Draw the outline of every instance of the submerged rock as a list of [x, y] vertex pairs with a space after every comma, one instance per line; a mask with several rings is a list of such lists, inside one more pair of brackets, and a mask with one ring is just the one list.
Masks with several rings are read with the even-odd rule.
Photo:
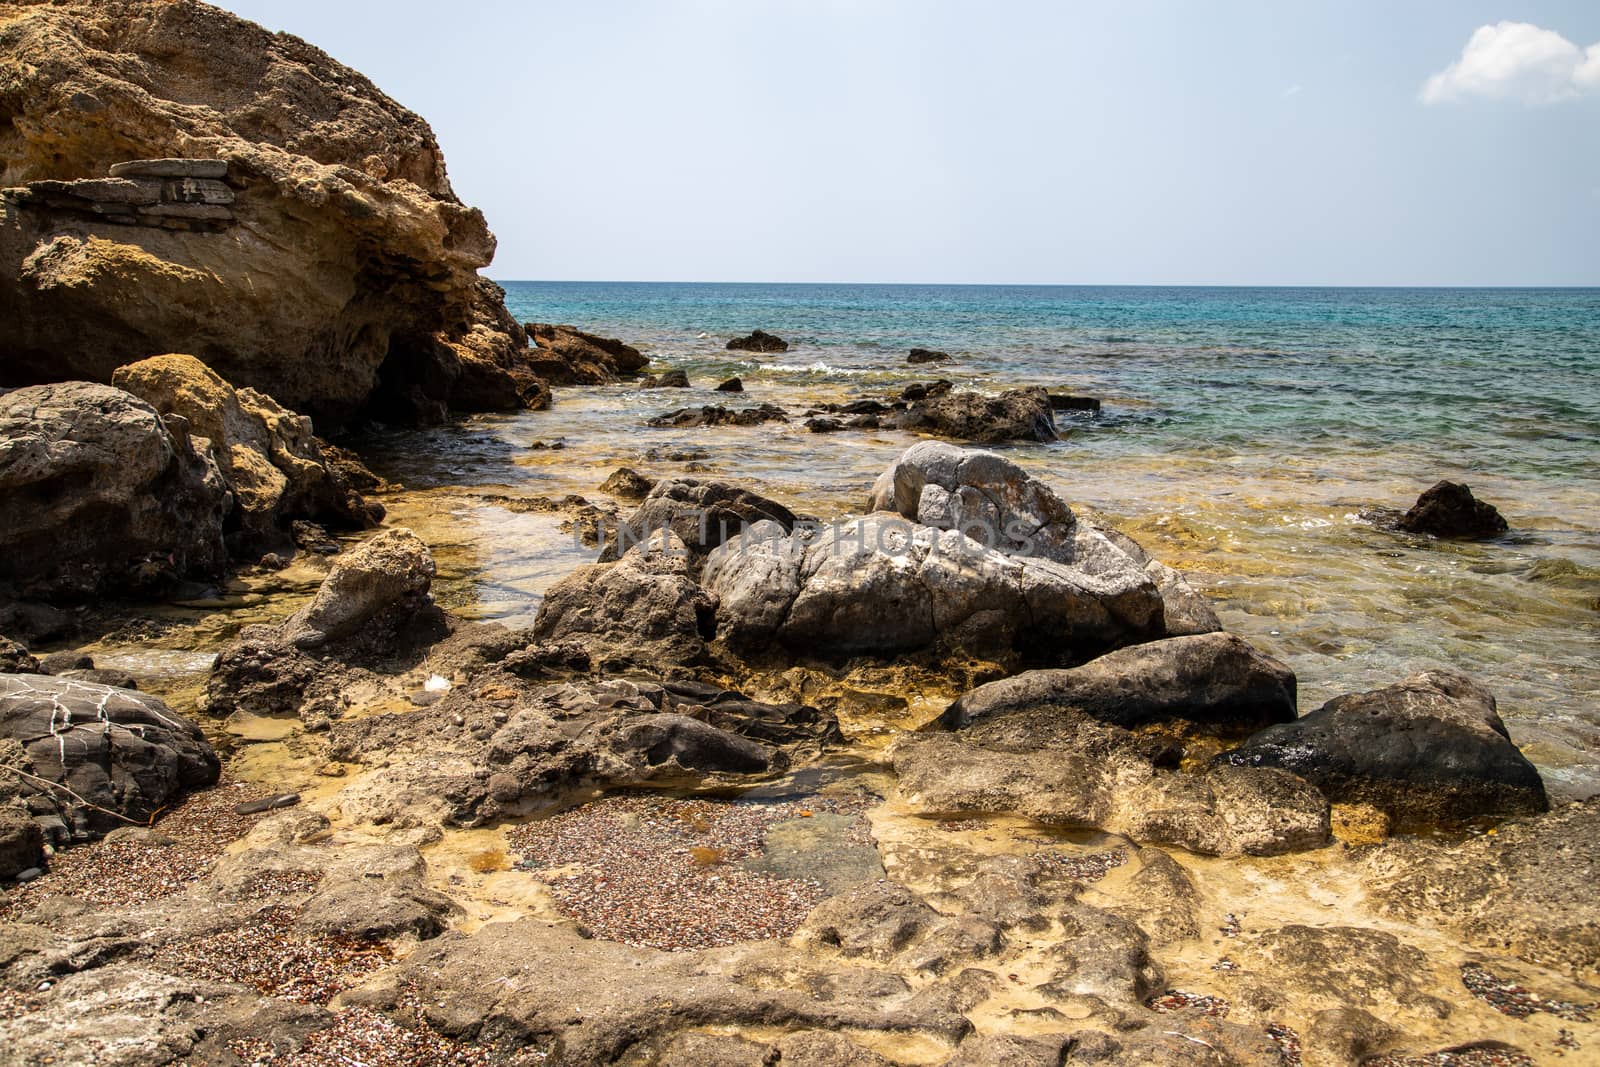
[[[144, 823], [186, 791], [216, 782], [221, 767], [217, 756], [199, 728], [153, 696], [72, 679], [22, 674], [0, 676], [0, 736], [21, 742], [29, 778], [23, 778], [20, 788], [36, 812], [54, 811], [75, 840], [96, 836], [131, 822]], [[51, 789], [37, 780], [64, 785], [64, 790]]]
[[249, 388], [237, 391], [196, 357], [169, 353], [122, 367], [113, 374], [113, 384], [151, 404], [160, 413], [184, 418], [192, 435], [209, 441], [213, 456], [235, 499], [228, 526], [238, 529], [244, 551], [285, 540], [290, 520], [299, 518], [357, 528], [375, 525], [383, 516], [383, 506], [365, 501], [351, 480], [352, 457], [345, 455], [331, 464], [313, 432], [310, 419], [283, 408], [270, 397]]
[[951, 357], [945, 352], [920, 348], [911, 348], [906, 360], [907, 364], [921, 364], [943, 362], [949, 361]]
[[524, 329], [537, 347], [531, 366], [533, 371], [555, 385], [602, 384], [637, 375], [650, 361], [639, 350], [619, 340], [607, 338], [566, 325], [527, 323]]
[[1218, 760], [1241, 766], [1282, 767], [1313, 782], [1334, 802], [1368, 804], [1387, 813], [1401, 827], [1457, 824], [1482, 816], [1502, 816], [1547, 810], [1546, 791], [1537, 771], [1512, 742], [1498, 714], [1493, 696], [1466, 676], [1451, 670], [1421, 672], [1383, 689], [1339, 697], [1295, 721], [1267, 728]]
[[1508, 523], [1495, 507], [1474, 497], [1469, 487], [1464, 484], [1443, 480], [1426, 490], [1415, 503], [1398, 521], [1398, 527], [1409, 532], [1428, 534], [1441, 538], [1464, 539], [1486, 539], [1507, 532]]
[[209, 451], [196, 448], [182, 419], [163, 420], [151, 406], [122, 390], [85, 381], [18, 389], [0, 396], [0, 583], [23, 595], [51, 599], [84, 598], [99, 594], [157, 591], [179, 579], [216, 577], [227, 559], [222, 535], [232, 497]]
[[729, 340], [725, 346], [727, 350], [763, 353], [776, 353], [788, 351], [789, 344], [782, 339], [758, 328], [746, 337]]
[[8, 122], [0, 136], [5, 185], [18, 187], [0, 201], [0, 385], [79, 379], [107, 381], [119, 365], [163, 352], [192, 351], [235, 386], [256, 388], [298, 411], [337, 422], [373, 408], [392, 418], [439, 418], [472, 369], [511, 378], [526, 355], [526, 337], [505, 313], [501, 291], [476, 273], [491, 261], [495, 244], [481, 213], [461, 203], [450, 186], [436, 137], [424, 121], [380, 92], [368, 79], [293, 36], [274, 34], [211, 5], [135, 0], [113, 5], [84, 1], [22, 7], [0, 27], [0, 52], [9, 58]]
[[287, 619], [282, 628], [282, 638], [300, 648], [312, 648], [350, 636], [381, 621], [382, 615], [411, 615], [425, 602], [436, 568], [427, 546], [408, 529], [396, 528], [379, 533], [354, 550], [340, 554], [311, 603]]
[[1365, 881], [1384, 913], [1393, 918], [1442, 927], [1487, 950], [1509, 950], [1524, 960], [1559, 968], [1591, 986], [1600, 976], [1600, 902], [1593, 890], [1600, 871], [1600, 796], [1534, 816], [1517, 818], [1501, 824], [1496, 832], [1454, 842], [1425, 837], [1393, 839], [1372, 854]]

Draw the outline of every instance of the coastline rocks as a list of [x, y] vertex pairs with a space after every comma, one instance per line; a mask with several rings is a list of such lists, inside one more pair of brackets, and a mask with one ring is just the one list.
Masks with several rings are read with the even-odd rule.
[[1399, 827], [1449, 825], [1479, 818], [1547, 811], [1548, 799], [1537, 771], [1512, 743], [1496, 711], [1494, 697], [1464, 674], [1438, 669], [1417, 674], [1382, 689], [1339, 697], [1297, 720], [1267, 728], [1217, 760], [1239, 766], [1284, 768], [1312, 782], [1333, 802], [1367, 804], [1386, 812]]
[[528, 644], [530, 634], [495, 624], [461, 622], [439, 608], [428, 595], [435, 566], [424, 545], [409, 531], [396, 528], [338, 557], [311, 604], [280, 624], [247, 626], [219, 656], [200, 704], [208, 715], [223, 717], [238, 712], [262, 716], [299, 716], [314, 728], [324, 728], [353, 702], [416, 699], [426, 676], [437, 673], [447, 678], [500, 661]]
[[611, 562], [634, 546], [650, 547], [661, 544], [663, 530], [670, 533], [673, 547], [686, 549], [690, 556], [690, 574], [697, 574], [704, 556], [751, 525], [765, 521], [778, 524], [785, 533], [793, 529], [798, 518], [782, 504], [731, 483], [674, 477], [657, 482], [625, 524], [618, 527], [615, 538], [608, 541], [599, 557], [601, 562]]
[[661, 427], [752, 426], [767, 422], [789, 422], [788, 415], [781, 407], [768, 403], [745, 409], [730, 409], [720, 405], [684, 408], [664, 413], [646, 420], [648, 426]]
[[248, 388], [237, 391], [201, 361], [189, 355], [167, 354], [116, 369], [112, 384], [144, 400], [164, 415], [176, 415], [187, 421], [191, 435], [209, 440], [215, 460], [235, 499], [228, 525], [238, 528], [247, 547], [262, 547], [283, 541], [289, 521], [295, 517], [353, 527], [375, 526], [384, 515], [381, 505], [367, 502], [347, 479], [348, 456], [337, 466], [330, 464], [308, 418], [287, 410], [267, 396]]
[[284, 640], [305, 650], [348, 637], [389, 615], [410, 616], [427, 601], [427, 595], [437, 568], [426, 545], [408, 529], [396, 528], [379, 533], [355, 549], [339, 555], [311, 603], [287, 619], [280, 630]]
[[[42, 868], [45, 862], [45, 837], [39, 822], [32, 817], [26, 805], [20, 802], [0, 803], [0, 881], [11, 880], [21, 873]], [[13, 791], [15, 775], [9, 774], [0, 765], [0, 797]]]
[[[376, 406], [385, 417], [439, 416], [470, 361], [515, 364], [526, 352], [524, 336], [507, 330], [502, 296], [476, 274], [493, 259], [494, 241], [480, 212], [461, 203], [449, 185], [437, 139], [424, 121], [380, 92], [367, 78], [293, 36], [275, 34], [210, 5], [136, 0], [110, 5], [85, 2], [23, 6], [0, 27], [0, 53], [7, 57], [9, 121], [0, 135], [0, 184], [17, 187], [0, 200], [0, 384], [17, 385], [73, 379], [107, 382], [116, 366], [161, 352], [192, 351], [236, 387], [253, 387], [318, 420], [343, 421]], [[158, 188], [159, 204], [134, 203]]]
[[911, 348], [906, 360], [907, 364], [922, 364], [944, 362], [948, 361], [952, 358], [945, 352], [920, 348]]
[[1218, 633], [1165, 639], [1113, 651], [1072, 669], [1030, 671], [981, 686], [963, 695], [946, 710], [940, 722], [955, 730], [979, 720], [1023, 712], [1042, 716], [1071, 709], [1107, 723], [1129, 728], [1173, 718], [1199, 723], [1223, 723], [1233, 726], [1296, 721], [1296, 678], [1288, 666], [1264, 654], [1234, 634]]
[[748, 336], [729, 340], [725, 346], [727, 350], [763, 353], [779, 353], [787, 351], [789, 347], [788, 343], [782, 339], [757, 328]]
[[698, 662], [706, 656], [706, 642], [714, 634], [716, 601], [690, 577], [688, 551], [678, 539], [669, 537], [666, 550], [656, 542], [629, 550], [615, 563], [598, 563], [580, 567], [548, 589], [541, 604], [532, 630], [537, 641], [552, 642], [570, 639], [580, 641], [598, 663], [615, 668], [628, 665], [647, 667]]
[[724, 381], [717, 386], [715, 391], [733, 393], [744, 393], [744, 388], [742, 379], [738, 377], [734, 377]]
[[993, 397], [964, 391], [952, 391], [911, 401], [907, 409], [894, 417], [893, 424], [900, 429], [932, 433], [961, 440], [988, 443], [1022, 440], [1027, 441], [1050, 442], [1058, 439], [1048, 395], [1040, 388], [1006, 390]]
[[643, 388], [690, 388], [690, 382], [686, 373], [680, 369], [663, 372], [660, 376], [646, 376], [643, 382]]
[[523, 327], [538, 350], [532, 354], [531, 370], [554, 385], [605, 384], [636, 375], [648, 364], [649, 359], [633, 347], [619, 340], [603, 337], [566, 325], [528, 323]]
[[1508, 531], [1508, 523], [1495, 507], [1476, 498], [1465, 484], [1442, 480], [1422, 493], [1416, 502], [1398, 521], [1399, 528], [1408, 532], [1425, 534], [1448, 539], [1488, 539]]
[[0, 675], [0, 737], [14, 739], [23, 746], [23, 771], [71, 790], [76, 796], [23, 779], [20, 787], [36, 814], [53, 813], [76, 841], [98, 836], [130, 821], [143, 823], [186, 791], [215, 782], [220, 772], [220, 761], [200, 729], [153, 696], [76, 680], [38, 675]]
[[906, 450], [876, 479], [867, 503], [868, 511], [892, 511], [921, 524], [944, 530], [961, 530], [1005, 552], [1037, 556], [1069, 564], [1075, 560], [1074, 542], [1076, 518], [1070, 507], [1043, 482], [1028, 475], [1021, 467], [994, 452], [966, 449], [946, 442], [921, 442]]
[[181, 419], [164, 420], [148, 404], [117, 388], [85, 382], [19, 388], [0, 397], [0, 581], [24, 596], [52, 599], [86, 598], [99, 594], [152, 591], [185, 577], [210, 578], [220, 574], [226, 559], [223, 531], [231, 498], [221, 475], [207, 451], [194, 446]]
[[826, 656], [885, 655], [928, 649], [979, 654], [1017, 652], [1023, 660], [1056, 664], [1082, 660], [1119, 645], [1160, 635], [1161, 604], [1153, 583], [1125, 556], [1125, 567], [1086, 567], [1043, 559], [1022, 560], [987, 548], [956, 531], [942, 531], [881, 513], [834, 523], [821, 531], [787, 533], [777, 524], [756, 524], [746, 535], [711, 552], [704, 565], [703, 584], [719, 601], [718, 634], [732, 645], [752, 650], [775, 644]]

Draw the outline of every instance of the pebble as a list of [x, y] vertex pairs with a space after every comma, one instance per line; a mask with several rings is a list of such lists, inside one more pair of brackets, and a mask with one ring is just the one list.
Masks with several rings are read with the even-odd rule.
[[1461, 968], [1462, 980], [1468, 991], [1503, 1014], [1520, 1020], [1538, 1012], [1547, 1013], [1568, 1021], [1591, 1022], [1593, 1014], [1600, 1009], [1600, 1003], [1579, 1003], [1547, 999], [1514, 982], [1505, 981], [1482, 967], [1466, 962]]
[[1146, 1005], [1156, 1012], [1164, 1014], [1194, 1009], [1207, 1016], [1225, 1019], [1232, 1007], [1226, 999], [1211, 995], [1175, 990], [1168, 990], [1147, 1000]]
[[547, 871], [551, 891], [561, 909], [598, 937], [671, 951], [707, 948], [790, 936], [826, 893], [817, 882], [746, 870], [738, 862], [761, 852], [768, 828], [808, 811], [857, 816], [846, 838], [870, 842], [866, 820], [860, 817], [865, 801], [820, 796], [801, 801], [740, 801], [681, 799], [649, 795], [627, 795], [604, 798], [541, 821], [515, 828], [507, 837], [526, 868]]

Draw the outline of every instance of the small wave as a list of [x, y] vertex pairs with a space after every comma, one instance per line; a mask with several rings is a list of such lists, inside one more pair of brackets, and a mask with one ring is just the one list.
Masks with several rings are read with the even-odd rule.
[[755, 366], [757, 370], [768, 373], [800, 375], [835, 375], [849, 377], [862, 377], [881, 372], [875, 369], [838, 367], [821, 361], [815, 361], [809, 364], [797, 365], [770, 363], [760, 363]]

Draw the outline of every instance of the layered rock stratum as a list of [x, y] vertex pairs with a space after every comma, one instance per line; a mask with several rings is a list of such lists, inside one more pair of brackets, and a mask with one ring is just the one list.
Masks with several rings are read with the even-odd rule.
[[504, 309], [502, 290], [476, 275], [493, 257], [496, 243], [481, 212], [461, 202], [450, 185], [438, 139], [425, 121], [380, 91], [370, 80], [296, 37], [272, 33], [213, 6], [188, 0], [34, 3], [0, 2], [0, 297], [0, 386], [77, 379], [108, 383], [116, 367], [166, 352], [192, 352], [234, 386], [258, 389], [296, 411], [334, 422], [369, 412], [404, 421], [438, 419], [447, 408], [508, 409], [548, 402], [548, 392], [527, 365], [528, 337]]

